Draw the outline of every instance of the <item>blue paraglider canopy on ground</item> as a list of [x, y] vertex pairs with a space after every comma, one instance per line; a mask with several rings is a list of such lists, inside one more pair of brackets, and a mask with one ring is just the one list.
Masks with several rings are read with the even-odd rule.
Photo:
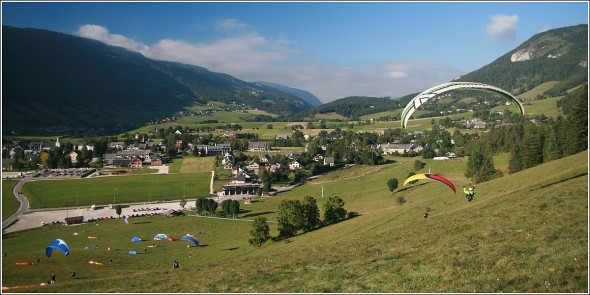
[[179, 239], [182, 241], [187, 241], [191, 242], [196, 246], [200, 245], [199, 244], [199, 243], [193, 236], [189, 235], [186, 235]]
[[132, 242], [140, 242], [141, 240], [138, 236], [134, 236], [132, 239]]
[[56, 239], [46, 247], [46, 256], [49, 258], [52, 254], [53, 250], [55, 249], [61, 252], [66, 256], [69, 255], [70, 249], [69, 251], [69, 247], [66, 242], [61, 239]]
[[130, 253], [129, 254], [133, 255], [137, 253], [137, 251], [136, 250], [132, 250], [128, 252]]

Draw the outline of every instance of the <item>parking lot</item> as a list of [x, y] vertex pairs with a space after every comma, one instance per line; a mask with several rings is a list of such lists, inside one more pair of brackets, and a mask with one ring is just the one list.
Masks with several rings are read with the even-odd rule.
[[39, 171], [36, 177], [57, 178], [66, 178], [73, 177], [80, 178], [85, 174], [94, 172], [97, 169], [93, 168], [70, 168], [66, 169], [46, 169]]

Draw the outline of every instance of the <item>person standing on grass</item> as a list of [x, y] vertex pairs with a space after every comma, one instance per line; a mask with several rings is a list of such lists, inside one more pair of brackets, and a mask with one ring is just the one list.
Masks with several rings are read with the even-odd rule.
[[464, 185], [463, 188], [463, 189], [465, 196], [466, 194], [466, 199], [469, 203], [472, 200], [475, 193], [475, 187], [473, 186], [469, 186], [467, 189]]
[[52, 273], [50, 279], [50, 284], [55, 284], [55, 281], [56, 277], [54, 273]]
[[468, 200], [467, 198], [468, 202], [471, 202], [472, 201], [475, 194], [476, 193], [475, 186], [471, 186], [468, 191], [469, 191]]
[[179, 268], [179, 262], [178, 264], [177, 260], [174, 260], [173, 264], [173, 268]]

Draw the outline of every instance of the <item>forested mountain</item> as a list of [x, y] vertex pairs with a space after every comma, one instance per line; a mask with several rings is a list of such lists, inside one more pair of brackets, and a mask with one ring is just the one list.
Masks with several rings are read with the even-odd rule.
[[[348, 97], [324, 105], [314, 96], [306, 91], [268, 82], [245, 82], [226, 74], [212, 72], [202, 67], [148, 59], [137, 53], [118, 47], [109, 46], [97, 41], [39, 29], [26, 29], [3, 26], [2, 122], [4, 134], [14, 131], [20, 134], [65, 133], [77, 130], [102, 129], [109, 134], [136, 128], [150, 121], [169, 116], [190, 106], [215, 101], [242, 104], [280, 115], [283, 120], [301, 120], [315, 114], [335, 112], [352, 120], [365, 115], [404, 107], [417, 93], [407, 95], [400, 98]], [[555, 86], [538, 95], [537, 99], [565, 95], [567, 91], [587, 82], [588, 50], [588, 25], [580, 25], [556, 29], [537, 34], [515, 49], [505, 54], [490, 64], [456, 79], [494, 85], [517, 95], [548, 81], [560, 81]], [[475, 96], [481, 101], [489, 98], [490, 94], [457, 90], [453, 93], [452, 104], [462, 97]], [[438, 114], [442, 107], [433, 99], [422, 107], [430, 113], [424, 115]], [[559, 103], [567, 108], [572, 99]]]
[[3, 130], [5, 134], [14, 131], [20, 134], [65, 133], [78, 130], [101, 129], [107, 132], [120, 132], [135, 128], [155, 119], [167, 117], [192, 105], [209, 101], [235, 102], [281, 115], [286, 115], [311, 108], [310, 104], [297, 97], [263, 85], [243, 81], [221, 73], [215, 73], [201, 67], [148, 59], [140, 54], [119, 47], [109, 46], [97, 41], [45, 30], [2, 26], [3, 39], [2, 52], [3, 67], [2, 84], [2, 112]]
[[[588, 24], [560, 28], [537, 34], [515, 49], [505, 54], [491, 63], [477, 70], [457, 78], [455, 81], [464, 81], [484, 83], [499, 87], [517, 96], [543, 83], [551, 81], [560, 81], [556, 85], [542, 93], [536, 99], [565, 95], [564, 101], [560, 103], [567, 107], [573, 100], [571, 95], [566, 95], [567, 91], [588, 82]], [[463, 97], [476, 97], [474, 105], [485, 100], [493, 102], [497, 100], [502, 101], [506, 99], [498, 95], [484, 91], [456, 90], [452, 92], [451, 102], [445, 101], [443, 106], [436, 100], [431, 100], [421, 108], [430, 112], [420, 116], [428, 116], [439, 115], [440, 111], [447, 110], [449, 102], [454, 104], [455, 108], [473, 108], [465, 103], [456, 103]], [[384, 111], [376, 107], [371, 109], [366, 108], [366, 98], [344, 98], [305, 112], [307, 114], [335, 112], [348, 117], [357, 111], [359, 116]], [[418, 94], [418, 92], [397, 99], [397, 103], [403, 108], [410, 100]], [[298, 118], [303, 114], [297, 114]]]
[[336, 100], [317, 107], [311, 110], [295, 114], [289, 117], [288, 120], [297, 121], [301, 121], [316, 114], [336, 113], [346, 117], [352, 120], [358, 120], [358, 117], [369, 114], [397, 109], [404, 106], [400, 105], [400, 100], [396, 100], [389, 98], [368, 97], [362, 96], [354, 96]]
[[253, 83], [259, 84], [273, 88], [285, 93], [287, 93], [300, 98], [308, 103], [314, 107], [322, 105], [322, 103], [316, 96], [309, 92], [304, 90], [298, 89], [275, 83], [261, 81], [257, 81]]
[[564, 95], [566, 91], [587, 81], [588, 63], [588, 25], [584, 24], [576, 26], [566, 27], [551, 30], [535, 35], [518, 47], [478, 70], [461, 77], [456, 81], [468, 81], [486, 83], [502, 88], [516, 95], [523, 93], [545, 82], [552, 81], [559, 81], [561, 82], [544, 94], [553, 96]]
[[187, 86], [194, 94], [198, 102], [203, 103], [210, 101], [218, 101], [226, 103], [240, 103], [280, 115], [285, 115], [309, 109], [313, 106], [297, 96], [284, 92], [279, 89], [254, 82], [246, 82], [235, 78], [227, 74], [213, 72], [203, 67], [184, 64], [180, 63], [163, 61], [157, 61], [155, 67], [163, 72], [168, 74], [174, 78], [183, 85]]

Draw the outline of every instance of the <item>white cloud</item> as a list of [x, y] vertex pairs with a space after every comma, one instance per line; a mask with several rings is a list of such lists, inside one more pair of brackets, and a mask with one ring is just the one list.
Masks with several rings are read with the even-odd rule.
[[236, 19], [231, 18], [229, 19], [223, 19], [215, 21], [214, 25], [217, 30], [226, 31], [232, 31], [239, 30], [237, 31], [249, 30], [250, 28], [248, 25]]
[[287, 72], [280, 69], [266, 71], [266, 77], [259, 79], [306, 90], [314, 94], [324, 102], [328, 102], [337, 99], [352, 96], [398, 97], [422, 91], [438, 84], [448, 82], [461, 73], [435, 62], [421, 61], [405, 62], [391, 62], [386, 64], [376, 65], [364, 69], [339, 67], [327, 65], [321, 66], [308, 66], [290, 67]]
[[486, 31], [488, 35], [495, 37], [511, 39], [516, 36], [516, 28], [518, 21], [518, 15], [496, 15], [491, 17], [492, 23], [487, 26]]
[[384, 74], [388, 77], [396, 79], [400, 78], [404, 78], [408, 76], [407, 74], [401, 71], [389, 71], [391, 72], [387, 72]]
[[233, 36], [224, 38], [208, 43], [191, 43], [181, 40], [163, 39], [151, 45], [147, 45], [119, 34], [111, 34], [106, 28], [96, 25], [85, 25], [80, 27], [76, 34], [85, 37], [95, 39], [110, 45], [122, 46], [130, 50], [137, 51], [151, 59], [172, 61], [201, 66], [215, 72], [225, 73], [245, 81], [267, 81], [305, 90], [317, 96], [321, 101], [326, 102], [350, 96], [373, 96], [382, 97], [386, 96], [397, 97], [421, 91], [440, 83], [448, 82], [461, 73], [437, 63], [425, 61], [384, 63], [360, 68], [351, 68], [310, 61], [309, 55], [303, 54], [296, 48], [292, 47], [293, 42], [282, 36], [276, 40], [271, 40], [259, 34], [244, 24], [236, 20], [232, 20], [218, 21], [215, 27], [240, 33]]
[[150, 49], [148, 46], [142, 43], [136, 41], [132, 39], [119, 34], [110, 34], [108, 30], [101, 26], [90, 24], [84, 25], [79, 28], [76, 34], [80, 36], [97, 40], [110, 45], [123, 47], [133, 51], [139, 52], [143, 54]]

